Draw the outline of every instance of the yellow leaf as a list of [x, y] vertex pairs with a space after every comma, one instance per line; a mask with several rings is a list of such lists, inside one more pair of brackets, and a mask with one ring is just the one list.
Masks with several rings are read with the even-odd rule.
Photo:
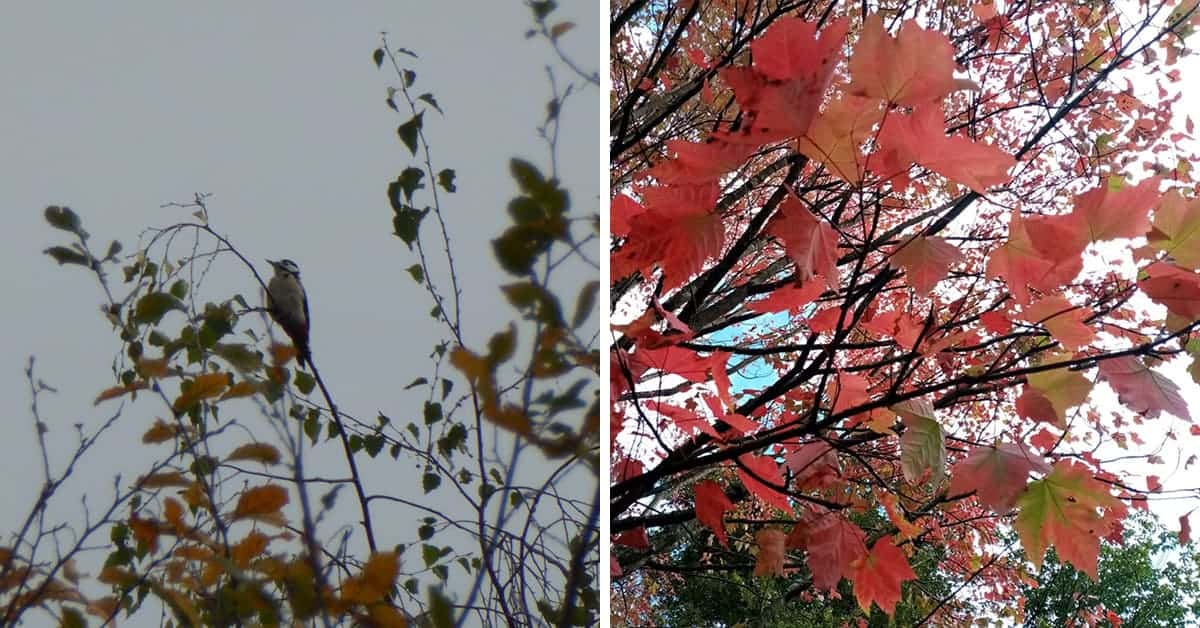
[[164, 503], [164, 508], [163, 517], [173, 527], [177, 534], [181, 534], [186, 528], [183, 518], [183, 511], [182, 506], [177, 499], [168, 497]]
[[532, 431], [532, 426], [528, 417], [520, 407], [513, 405], [506, 405], [502, 409], [493, 407], [485, 410], [485, 418], [498, 426], [518, 434], [528, 436]]
[[174, 486], [181, 487], [187, 487], [190, 483], [188, 479], [178, 472], [163, 472], [145, 476], [139, 481], [139, 486], [144, 489], [150, 489]]
[[276, 524], [282, 520], [282, 516], [278, 511], [289, 502], [287, 490], [277, 485], [265, 485], [258, 487], [247, 489], [239, 498], [233, 515], [234, 519], [243, 519], [252, 518]]
[[176, 412], [184, 412], [200, 401], [217, 397], [229, 386], [230, 374], [222, 372], [215, 372], [200, 375], [183, 387], [186, 388], [174, 402], [173, 407]]
[[359, 576], [350, 579], [343, 585], [342, 598], [345, 602], [367, 605], [376, 603], [384, 599], [391, 590], [395, 579], [399, 571], [399, 563], [398, 558], [394, 552], [377, 552], [370, 557], [364, 566], [363, 571]]
[[404, 616], [396, 609], [391, 606], [383, 604], [373, 605], [370, 612], [371, 625], [383, 628], [407, 628], [407, 622]]
[[251, 560], [261, 555], [265, 550], [270, 541], [270, 537], [258, 531], [252, 531], [231, 549], [231, 555], [235, 563], [241, 568], [245, 568], [250, 564]]
[[180, 493], [184, 500], [190, 508], [198, 508], [207, 507], [209, 504], [204, 488], [199, 482], [193, 482], [188, 488]]
[[142, 442], [148, 444], [155, 444], [165, 442], [173, 439], [177, 431], [175, 426], [166, 423], [163, 419], [159, 418], [155, 422], [142, 436]]
[[148, 388], [147, 382], [141, 381], [132, 383], [128, 386], [118, 386], [107, 389], [101, 392], [94, 401], [94, 405], [99, 405], [101, 402], [120, 397], [129, 393]]
[[550, 29], [550, 35], [551, 39], [556, 39], [567, 32], [574, 28], [575, 24], [572, 22], [566, 21], [568, 22], [562, 22], [555, 25]]
[[490, 375], [490, 369], [486, 360], [478, 356], [469, 350], [461, 346], [452, 350], [450, 356], [450, 362], [454, 366], [470, 379], [475, 380]]
[[222, 401], [227, 399], [250, 396], [258, 392], [259, 386], [255, 383], [247, 380], [243, 380], [236, 383], [227, 390], [220, 398]]
[[281, 456], [276, 447], [266, 443], [250, 443], [241, 446], [236, 449], [227, 457], [227, 461], [244, 460], [250, 460], [260, 462], [265, 465], [274, 465], [280, 462]]
[[167, 359], [156, 359], [140, 358], [136, 364], [139, 375], [146, 379], [152, 379], [166, 377], [168, 374], [168, 363]]

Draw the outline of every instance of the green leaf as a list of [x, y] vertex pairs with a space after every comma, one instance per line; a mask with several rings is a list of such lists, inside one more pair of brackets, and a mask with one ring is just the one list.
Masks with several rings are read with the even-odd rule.
[[421, 222], [429, 210], [418, 210], [411, 208], [406, 208], [397, 212], [393, 219], [394, 233], [411, 249], [418, 236], [419, 228]]
[[104, 259], [115, 259], [118, 254], [123, 250], [123, 247], [119, 241], [113, 240], [109, 246], [106, 254]]
[[385, 52], [382, 48], [378, 48], [374, 50], [372, 57], [375, 64], [379, 69], [384, 61]]
[[45, 249], [44, 253], [52, 257], [59, 265], [72, 264], [90, 267], [90, 262], [88, 256], [68, 247], [56, 246]]
[[297, 371], [295, 374], [294, 382], [297, 388], [301, 393], [306, 395], [312, 392], [316, 384], [315, 379], [312, 375], [304, 371]]
[[184, 304], [178, 299], [170, 294], [161, 292], [154, 292], [141, 297], [135, 305], [134, 314], [134, 320], [136, 324], [158, 323], [167, 312], [173, 310], [185, 310]]
[[930, 473], [930, 484], [935, 490], [945, 476], [946, 454], [943, 430], [935, 418], [933, 405], [925, 399], [912, 399], [893, 405], [890, 409], [900, 416], [906, 428], [900, 440], [901, 450], [901, 469], [908, 483], [916, 483], [928, 469]]
[[407, 268], [407, 271], [418, 284], [424, 284], [424, 272], [420, 264], [414, 264]]
[[553, 236], [547, 233], [545, 229], [539, 227], [513, 226], [508, 229], [498, 238], [492, 241], [495, 257], [505, 271], [517, 276], [523, 276], [529, 274], [537, 257], [549, 249], [553, 242]]
[[515, 351], [516, 333], [516, 326], [510, 323], [508, 329], [503, 332], [498, 332], [489, 339], [486, 360], [490, 367], [494, 369], [497, 366], [504, 363], [512, 357]]
[[67, 207], [55, 206], [48, 206], [44, 212], [45, 220], [54, 228], [77, 234], [81, 234], [81, 222], [78, 216], [74, 211]]
[[439, 487], [441, 482], [441, 477], [436, 473], [427, 471], [423, 474], [422, 481], [422, 486], [425, 494], [427, 494]]
[[406, 68], [403, 72], [403, 81], [406, 88], [411, 86], [415, 83], [416, 75], [415, 71]]
[[552, 0], [545, 0], [541, 1], [533, 1], [528, 4], [534, 15], [535, 20], [540, 22], [550, 15], [557, 7], [557, 3]]
[[187, 296], [188, 290], [188, 283], [181, 279], [173, 283], [169, 290], [170, 294], [181, 300]]
[[405, 391], [411, 389], [417, 386], [427, 384], [428, 380], [424, 377], [419, 377], [415, 379], [409, 384], [405, 387]]
[[363, 437], [364, 447], [369, 456], [373, 458], [379, 454], [385, 443], [385, 438], [380, 434], [374, 434]]
[[456, 192], [456, 186], [454, 182], [456, 175], [455, 171], [452, 169], [443, 169], [438, 174], [438, 184], [450, 193]]
[[409, 120], [398, 127], [397, 131], [401, 140], [414, 156], [418, 147], [419, 134], [423, 124], [423, 112], [415, 115]]
[[599, 286], [599, 282], [594, 280], [584, 285], [581, 289], [577, 298], [575, 309], [571, 324], [571, 328], [576, 329], [582, 325], [594, 312], [596, 299], [598, 294]]
[[455, 423], [445, 435], [438, 439], [437, 444], [438, 451], [444, 456], [448, 457], [466, 442], [467, 434], [465, 427], [461, 424]]
[[64, 606], [62, 609], [62, 615], [59, 624], [59, 628], [86, 628], [87, 623], [84, 617], [80, 611], [74, 608]]
[[212, 347], [213, 353], [225, 360], [236, 369], [243, 372], [250, 372], [258, 370], [262, 365], [262, 353], [243, 343], [218, 343]]
[[421, 170], [413, 167], [408, 167], [403, 170], [401, 174], [396, 180], [407, 202], [411, 203], [414, 192], [425, 187], [422, 182], [425, 173]]
[[424, 565], [428, 568], [437, 562], [441, 555], [440, 549], [429, 544], [423, 544], [421, 552]]
[[443, 411], [440, 403], [426, 401], [424, 407], [424, 420], [426, 425], [431, 425], [443, 419]]
[[562, 327], [564, 323], [562, 317], [561, 308], [556, 296], [542, 286], [530, 281], [523, 281], [502, 286], [502, 290], [512, 305], [527, 315], [527, 319], [535, 320], [554, 327]]
[[318, 441], [320, 433], [320, 422], [315, 414], [311, 414], [305, 419], [303, 427], [305, 433], [310, 439], [311, 443], [315, 445]]
[[443, 111], [440, 107], [432, 93], [423, 93], [416, 99], [425, 102], [430, 105], [436, 110], [443, 115], [445, 115]]
[[433, 624], [433, 628], [450, 628], [454, 627], [454, 606], [451, 606], [450, 599], [445, 597], [443, 593], [436, 588], [430, 587], [430, 620]]
[[540, 190], [546, 185], [545, 179], [538, 168], [527, 161], [515, 158], [510, 160], [510, 171], [513, 177], [522, 191], [531, 195]]
[[441, 382], [442, 386], [442, 392], [441, 397], [443, 401], [448, 397], [452, 390], [454, 385], [453, 381], [446, 378], [442, 378]]
[[433, 525], [429, 523], [425, 523], [418, 528], [418, 538], [423, 541], [430, 539], [435, 533], [435, 529]]

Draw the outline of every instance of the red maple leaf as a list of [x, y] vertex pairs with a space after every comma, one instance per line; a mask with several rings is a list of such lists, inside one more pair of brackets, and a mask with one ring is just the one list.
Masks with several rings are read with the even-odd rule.
[[[740, 464], [738, 471], [738, 475], [748, 490], [764, 502], [790, 514], [793, 510], [789, 502], [788, 496], [757, 479], [759, 478], [776, 486], [784, 486], [784, 480], [779, 470], [779, 466], [772, 457], [749, 454], [743, 454], [736, 459]], [[757, 477], [752, 477], [751, 472]]]
[[1170, 263], [1156, 262], [1145, 269], [1145, 277], [1138, 282], [1139, 288], [1151, 299], [1165, 306], [1170, 313], [1183, 317], [1188, 321], [1200, 319], [1200, 275]]
[[877, 135], [882, 163], [872, 166], [872, 170], [887, 178], [905, 172], [910, 164], [915, 163], [934, 171], [981, 194], [985, 194], [988, 188], [1007, 182], [1009, 178], [1007, 173], [1016, 161], [1003, 150], [962, 136], [946, 136], [943, 108], [939, 102], [916, 107], [911, 115], [890, 113]]
[[970, 452], [967, 457], [954, 466], [950, 488], [951, 495], [975, 491], [980, 502], [1000, 514], [1005, 514], [1011, 509], [1017, 498], [1025, 489], [1030, 471], [1046, 473], [1051, 469], [1043, 457], [1030, 451], [1020, 443], [1001, 442], [994, 447], [977, 447]]
[[1059, 461], [1046, 477], [1030, 484], [1017, 503], [1019, 510], [1015, 525], [1027, 555], [1036, 567], [1040, 568], [1047, 548], [1053, 545], [1059, 557], [1096, 579], [1099, 541], [1114, 531], [1126, 513], [1126, 508], [1110, 494], [1108, 486], [1095, 479], [1091, 471], [1082, 465], [1072, 461]]
[[756, 60], [753, 68], [737, 67], [723, 69], [719, 75], [732, 88], [748, 122], [736, 132], [714, 134], [716, 138], [730, 143], [757, 145], [803, 135], [808, 130], [817, 113], [841, 55], [841, 49], [849, 24], [845, 18], [834, 20], [816, 37], [816, 25], [797, 18], [782, 18], [750, 46]]
[[729, 547], [723, 521], [724, 512], [731, 510], [734, 506], [718, 483], [710, 480], [703, 480], [698, 482], [693, 486], [695, 506], [695, 514], [698, 521], [712, 530], [722, 545]]
[[892, 254], [892, 261], [904, 269], [910, 285], [920, 293], [925, 294], [930, 293], [935, 284], [945, 277], [950, 266], [964, 260], [964, 256], [958, 249], [940, 237], [916, 235]]
[[664, 289], [669, 290], [701, 271], [705, 262], [721, 253], [725, 240], [725, 227], [720, 215], [713, 210], [720, 189], [715, 185], [700, 186], [651, 187], [641, 191], [647, 210], [629, 217], [629, 236], [620, 249], [611, 256], [611, 271], [614, 277], [623, 277], [638, 271], [648, 275], [655, 265], [663, 271]]
[[876, 542], [868, 555], [855, 561], [852, 566], [852, 579], [856, 599], [864, 612], [869, 613], [873, 601], [888, 615], [892, 615], [901, 596], [901, 585], [904, 581], [916, 579], [916, 575], [901, 550], [895, 546], [890, 538], [883, 538]]
[[819, 219], [806, 208], [799, 199], [789, 196], [780, 205], [778, 212], [772, 219], [767, 228], [768, 233], [781, 240], [788, 255], [795, 263], [798, 281], [807, 281], [818, 275], [824, 276], [829, 287], [836, 287], [839, 277], [837, 266], [837, 232], [826, 222]]
[[875, 13], [866, 18], [849, 62], [850, 71], [853, 78], [849, 90], [857, 94], [875, 97], [895, 104], [914, 105], [935, 101], [966, 85], [952, 77], [955, 69], [954, 49], [945, 34], [923, 29], [913, 20], [906, 20], [895, 38], [886, 32], [881, 14]]
[[753, 572], [755, 576], [766, 576], [770, 575], [785, 576], [784, 569], [786, 550], [786, 534], [781, 530], [774, 528], [764, 528], [756, 533], [756, 543], [758, 547], [758, 553], [756, 557], [756, 562]]
[[1150, 369], [1136, 356], [1123, 356], [1117, 358], [1101, 361], [1099, 365], [1100, 373], [1118, 395], [1118, 400], [1129, 409], [1149, 417], [1157, 416], [1162, 412], [1167, 412], [1177, 417], [1190, 421], [1191, 417], [1187, 404], [1181, 396], [1178, 386], [1168, 378]]
[[789, 547], [804, 548], [815, 588], [831, 591], [835, 590], [840, 580], [851, 575], [851, 565], [867, 554], [864, 532], [840, 513], [831, 511], [820, 513], [806, 512], [787, 539]]
[[794, 312], [811, 303], [825, 291], [826, 287], [825, 281], [817, 275], [808, 281], [780, 288], [770, 293], [768, 297], [748, 303], [747, 308], [752, 311], [763, 313], [769, 313], [787, 310]]

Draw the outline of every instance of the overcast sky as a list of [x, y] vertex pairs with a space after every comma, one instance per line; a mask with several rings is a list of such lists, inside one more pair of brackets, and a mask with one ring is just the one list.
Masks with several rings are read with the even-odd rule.
[[[72, 448], [71, 423], [98, 424], [113, 408], [90, 404], [98, 391], [114, 384], [109, 366], [120, 343], [97, 309], [102, 297], [93, 277], [77, 267], [58, 268], [41, 250], [66, 240], [41, 219], [46, 204], [71, 205], [100, 248], [118, 238], [132, 251], [143, 228], [189, 219], [188, 212], [159, 206], [208, 192], [211, 223], [268, 273], [264, 258], [297, 260], [311, 297], [313, 349], [327, 383], [350, 412], [370, 418], [379, 410], [416, 417], [423, 396], [400, 388], [428, 370], [427, 356], [442, 331], [429, 317], [430, 301], [403, 270], [416, 259], [392, 233], [386, 186], [411, 160], [394, 131], [406, 118], [385, 107], [386, 89], [396, 78], [370, 61], [381, 31], [387, 31], [392, 45], [418, 51], [416, 93], [433, 92], [447, 117], [424, 117], [437, 168], [456, 168], [459, 193], [442, 197], [460, 257], [465, 306], [482, 321], [467, 330], [478, 346], [509, 317], [496, 285], [510, 280], [494, 269], [488, 243], [505, 222], [504, 207], [515, 191], [506, 164], [515, 155], [544, 165], [547, 152], [535, 133], [551, 94], [545, 67], [554, 58], [545, 40], [523, 38], [532, 21], [524, 2], [428, 2], [313, 3], [28, 3], [19, 9], [7, 5], [0, 23], [0, 85], [5, 86], [0, 131], [2, 234], [0, 265], [6, 295], [0, 351], [0, 409], [7, 428], [0, 445], [0, 475], [7, 507], [0, 510], [0, 530], [12, 530], [37, 493], [36, 460], [23, 371], [28, 355], [38, 356], [38, 375], [61, 392], [46, 400], [42, 413], [62, 451]], [[560, 168], [578, 215], [595, 213], [600, 195], [599, 94], [594, 90], [574, 97], [565, 108]], [[570, 2], [556, 14], [578, 24], [561, 42], [584, 68], [598, 70], [601, 6]], [[256, 295], [252, 278], [226, 265], [207, 284], [214, 296], [226, 289]], [[139, 416], [129, 422], [128, 438], [139, 436], [153, 417]], [[111, 474], [87, 478], [99, 492], [111, 485]], [[575, 77], [555, 63], [560, 88]], [[110, 449], [99, 454], [117, 460], [128, 452]]]

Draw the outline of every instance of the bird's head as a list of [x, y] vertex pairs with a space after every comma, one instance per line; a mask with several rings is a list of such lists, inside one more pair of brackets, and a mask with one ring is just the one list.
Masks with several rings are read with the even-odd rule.
[[289, 259], [282, 259], [277, 261], [267, 260], [275, 270], [276, 275], [290, 275], [298, 277], [300, 274], [300, 270], [297, 264], [293, 261]]

